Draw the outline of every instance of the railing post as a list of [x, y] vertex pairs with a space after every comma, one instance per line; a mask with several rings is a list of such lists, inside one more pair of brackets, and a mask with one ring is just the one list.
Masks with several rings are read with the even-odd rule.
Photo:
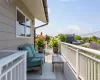
[[79, 77], [79, 49], [77, 49], [76, 54], [76, 69], [77, 75], [76, 73], [77, 80]]
[[60, 51], [62, 55], [64, 55], [63, 50], [63, 48], [64, 44], [62, 42], [60, 46]]
[[66, 58], [67, 60], [68, 50], [68, 45], [66, 45], [66, 52], [65, 56], [66, 54]]

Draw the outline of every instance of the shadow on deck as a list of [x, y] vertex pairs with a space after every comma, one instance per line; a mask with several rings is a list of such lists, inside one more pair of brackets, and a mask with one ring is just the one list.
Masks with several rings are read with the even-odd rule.
[[73, 73], [67, 63], [65, 63], [64, 67], [64, 71], [63, 73], [62, 66], [58, 64], [55, 65], [55, 70], [56, 71], [52, 72], [52, 51], [50, 50], [49, 49], [46, 53], [46, 58], [45, 56], [46, 61], [44, 65], [43, 66], [43, 71], [41, 76], [39, 73], [39, 71], [36, 71], [28, 72], [27, 76], [27, 80], [77, 80], [73, 74]]

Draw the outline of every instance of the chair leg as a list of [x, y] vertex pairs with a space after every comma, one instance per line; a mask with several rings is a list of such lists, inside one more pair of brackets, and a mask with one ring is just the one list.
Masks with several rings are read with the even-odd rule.
[[41, 57], [40, 66], [40, 72], [41, 70], [40, 75], [42, 75], [42, 59]]
[[44, 62], [45, 64], [45, 60], [44, 58]]

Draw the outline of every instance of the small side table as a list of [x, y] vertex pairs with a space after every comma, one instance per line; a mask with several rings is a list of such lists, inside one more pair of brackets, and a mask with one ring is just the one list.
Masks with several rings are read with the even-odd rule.
[[54, 65], [57, 64], [61, 64], [63, 66], [62, 69], [64, 69], [64, 65], [65, 60], [63, 56], [62, 55], [54, 54], [52, 56], [52, 70], [54, 73]]

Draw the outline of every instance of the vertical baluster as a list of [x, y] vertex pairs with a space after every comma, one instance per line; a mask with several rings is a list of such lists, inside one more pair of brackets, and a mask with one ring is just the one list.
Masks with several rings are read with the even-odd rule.
[[21, 80], [23, 80], [23, 66], [22, 68], [23, 64], [23, 60], [21, 63]]
[[80, 74], [80, 53], [78, 56], [78, 74]]
[[20, 74], [19, 72], [20, 76], [20, 80], [22, 80], [22, 63], [20, 63]]
[[20, 80], [22, 80], [22, 61], [20, 64]]
[[19, 66], [19, 80], [21, 80], [20, 77], [20, 62], [18, 66]]
[[90, 80], [90, 68], [91, 62], [90, 64], [90, 59], [88, 59], [88, 80]]
[[[1, 75], [2, 67], [0, 67], [0, 75]], [[0, 80], [1, 80], [1, 76], [0, 76]]]
[[77, 49], [76, 54], [76, 67], [77, 75], [76, 75], [78, 80], [79, 76], [79, 49]]
[[22, 71], [22, 80], [25, 80], [25, 70], [24, 72], [25, 68], [24, 65], [24, 61], [22, 61], [22, 68], [23, 66]]
[[12, 70], [12, 80], [14, 80], [14, 67]]
[[98, 63], [98, 80], [100, 80], [100, 63]]
[[6, 72], [5, 79], [6, 80], [7, 80], [7, 74]]
[[16, 80], [16, 67], [14, 67], [14, 75], [15, 73], [14, 79]]
[[91, 60], [91, 80], [93, 80], [93, 60]]
[[12, 80], [12, 69], [11, 72], [11, 78], [10, 79]]
[[18, 64], [16, 67], [16, 80], [18, 80]]
[[94, 60], [94, 80], [96, 80], [96, 62]]
[[24, 67], [23, 66], [23, 61], [21, 62], [21, 66], [22, 70], [21, 68], [22, 73], [21, 71], [22, 75], [20, 76], [22, 76], [22, 80], [24, 80], [23, 77], [24, 73], [23, 72]]
[[24, 55], [24, 66], [23, 64], [24, 68], [24, 80], [26, 80], [27, 72], [27, 51]]
[[86, 80], [88, 80], [88, 58], [86, 58]]
[[11, 80], [11, 72], [10, 70], [7, 74], [7, 80]]
[[19, 63], [18, 65], [18, 80], [19, 80]]

